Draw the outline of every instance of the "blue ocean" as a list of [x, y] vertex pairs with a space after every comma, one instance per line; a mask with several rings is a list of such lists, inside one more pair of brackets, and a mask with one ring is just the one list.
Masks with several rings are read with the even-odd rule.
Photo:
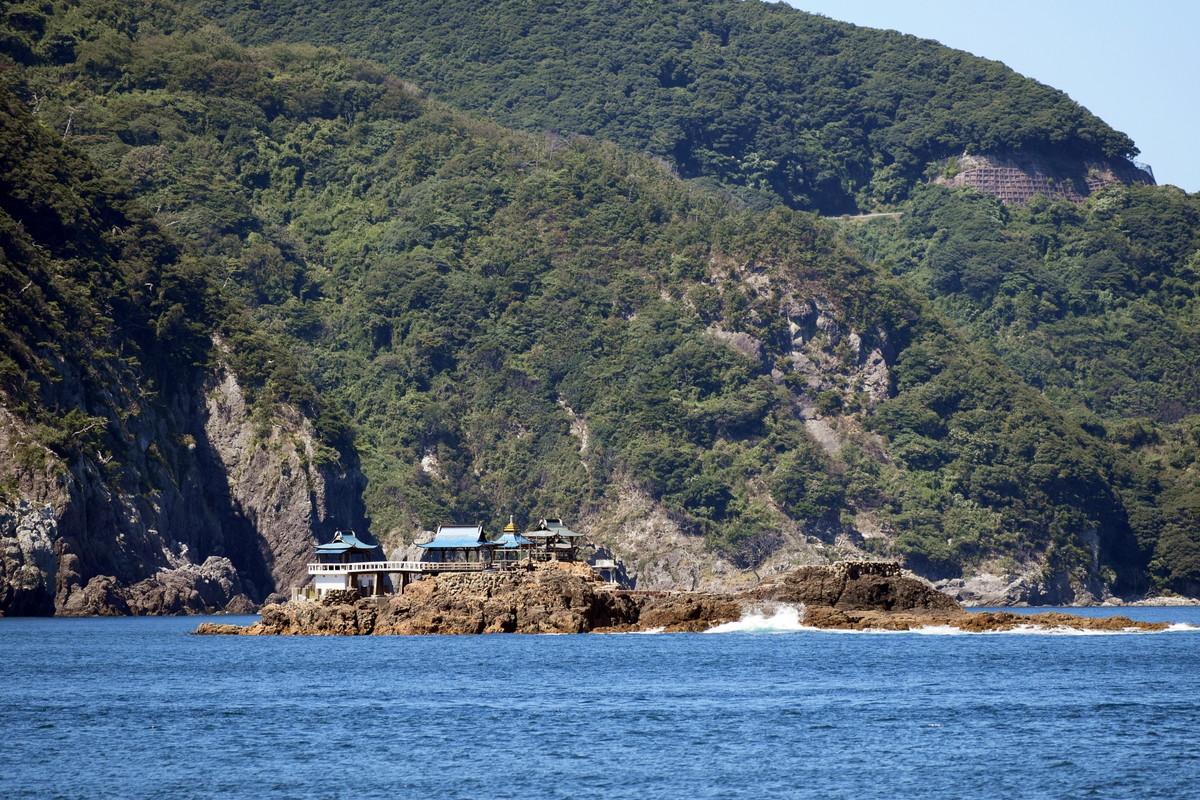
[[[807, 630], [786, 619], [748, 620], [716, 634], [428, 637], [190, 637], [202, 618], [0, 619], [0, 798], [590, 798], [1173, 798], [1200, 797], [1200, 608], [1120, 609], [1133, 618], [1178, 622], [1169, 632], [1146, 634], [957, 634], [937, 629], [904, 633], [841, 633]], [[254, 617], [216, 619], [248, 624]]]

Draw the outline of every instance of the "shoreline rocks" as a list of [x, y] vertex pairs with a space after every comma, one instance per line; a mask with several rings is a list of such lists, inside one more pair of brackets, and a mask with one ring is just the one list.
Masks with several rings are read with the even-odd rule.
[[1002, 631], [1025, 628], [1096, 630], [1100, 631], [1163, 630], [1168, 624], [1136, 622], [1125, 617], [1085, 618], [1059, 612], [1031, 615], [1002, 612], [968, 613], [953, 599], [917, 579], [905, 576], [894, 563], [845, 562], [828, 566], [810, 566], [767, 579], [749, 590], [732, 593], [682, 592], [627, 592], [604, 583], [585, 565], [553, 564], [507, 572], [451, 573], [415, 582], [400, 595], [359, 599], [353, 603], [300, 601], [264, 606], [260, 621], [248, 626], [203, 622], [194, 633], [204, 635], [401, 635], [438, 634], [633, 632], [639, 631], [698, 632], [784, 606], [803, 610], [802, 625], [824, 629], [901, 631], [931, 626], [948, 626], [968, 632]]

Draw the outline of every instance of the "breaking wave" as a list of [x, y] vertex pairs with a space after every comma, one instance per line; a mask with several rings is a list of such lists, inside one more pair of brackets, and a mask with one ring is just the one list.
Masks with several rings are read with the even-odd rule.
[[775, 633], [816, 630], [810, 626], [803, 625], [805, 609], [803, 604], [795, 605], [778, 604], [765, 606], [752, 611], [736, 622], [725, 623], [709, 629], [704, 633]]

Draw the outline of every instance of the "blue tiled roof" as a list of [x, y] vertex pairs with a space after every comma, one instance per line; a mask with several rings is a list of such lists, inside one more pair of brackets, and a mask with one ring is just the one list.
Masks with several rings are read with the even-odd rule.
[[475, 548], [495, 545], [484, 539], [481, 525], [452, 525], [448, 526], [440, 526], [432, 542], [417, 545], [424, 548], [437, 549], [458, 549]]
[[328, 543], [316, 546], [316, 552], [321, 553], [339, 553], [347, 551], [356, 551], [369, 552], [377, 549], [378, 545], [368, 544], [362, 541], [352, 532], [339, 532], [334, 534], [334, 539]]
[[524, 545], [528, 545], [532, 544], [529, 539], [517, 533], [505, 533], [493, 543], [502, 548], [516, 548]]

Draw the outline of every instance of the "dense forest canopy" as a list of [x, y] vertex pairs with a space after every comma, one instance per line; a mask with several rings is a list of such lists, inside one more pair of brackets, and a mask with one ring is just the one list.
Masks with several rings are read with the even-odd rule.
[[[213, 321], [208, 306], [208, 280], [200, 264], [181, 258], [177, 246], [157, 228], [148, 209], [135, 201], [127, 186], [107, 175], [51, 133], [37, 127], [27, 109], [0, 84], [0, 173], [5, 177], [0, 199], [0, 320], [5, 345], [0, 352], [0, 394], [6, 408], [38, 424], [54, 452], [68, 457], [82, 449], [109, 446], [105, 417], [93, 416], [83, 398], [64, 398], [55, 386], [77, 370], [92, 393], [101, 397], [106, 380], [139, 378], [148, 393], [169, 389], [186, 375], [194, 362], [206, 359]], [[107, 352], [109, 360], [94, 358]]]
[[[1081, 207], [1040, 201], [1018, 211], [971, 191], [915, 186], [928, 159], [966, 148], [1057, 148], [1083, 156], [1128, 156], [1133, 144], [1060, 94], [989, 63], [910, 37], [862, 30], [764, 3], [498, 4], [486, 14], [457, 3], [301, 8], [263, 3], [225, 18], [239, 38], [315, 40], [246, 47], [212, 24], [162, 1], [125, 2], [24, 3], [5, 12], [5, 80], [34, 113], [40, 127], [86, 153], [97, 170], [133, 194], [203, 277], [209, 299], [185, 319], [226, 338], [256, 402], [309, 404], [335, 459], [361, 454], [375, 531], [396, 543], [448, 519], [601, 515], [625, 485], [646, 493], [685, 531], [748, 568], [796, 537], [827, 541], [854, 534], [859, 546], [938, 576], [1043, 564], [1050, 575], [1128, 592], [1200, 582], [1196, 456], [1196, 198], [1156, 187], [1108, 189]], [[810, 214], [769, 203], [832, 210], [903, 200], [903, 218], [836, 228]], [[655, 160], [600, 141], [510, 130], [428, 100], [409, 79], [454, 102], [534, 131], [586, 132], [660, 157]], [[320, 43], [371, 50], [386, 40], [381, 67]], [[720, 180], [735, 193], [709, 191], [678, 174]]]
[[1144, 417], [1170, 423], [1200, 412], [1200, 374], [1195, 355], [1200, 345], [1196, 291], [1200, 278], [1200, 200], [1171, 187], [1111, 187], [1080, 205], [1038, 197], [1026, 207], [1009, 207], [971, 190], [951, 190], [931, 185], [916, 190], [901, 220], [879, 219], [846, 228], [849, 236], [878, 263], [907, 278], [980, 338], [994, 338], [994, 346], [1031, 383], [1065, 404], [1078, 403], [1104, 418]]
[[858, 27], [758, 0], [536, 2], [508, 0], [481, 5], [467, 0], [408, 0], [381, 4], [364, 0], [263, 0], [250, 6], [229, 0], [192, 0], [189, 5], [217, 20], [243, 42], [265, 44], [281, 40], [326, 45], [379, 62], [438, 97], [518, 129], [595, 136], [669, 161], [684, 177], [714, 179], [757, 207], [782, 201], [792, 207], [837, 214], [900, 200], [932, 161], [964, 152], [1038, 152], [1081, 159], [1135, 156], [1134, 143], [1058, 91], [1012, 72], [1006, 66], [907, 35]]

